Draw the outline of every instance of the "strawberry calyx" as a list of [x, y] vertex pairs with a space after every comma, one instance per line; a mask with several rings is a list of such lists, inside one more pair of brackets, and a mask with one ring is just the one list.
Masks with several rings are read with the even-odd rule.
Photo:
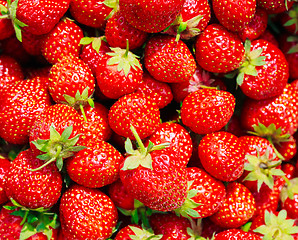
[[11, 198], [12, 205], [3, 206], [5, 209], [13, 211], [10, 215], [18, 216], [22, 218], [20, 225], [23, 226], [20, 235], [19, 239], [24, 240], [40, 232], [47, 236], [47, 239], [49, 240], [52, 238], [53, 230], [59, 228], [59, 222], [57, 221], [58, 215], [54, 213], [49, 212], [49, 209], [40, 208], [34, 209], [27, 208], [21, 205]]
[[189, 219], [190, 220], [192, 220], [192, 218], [198, 218], [200, 217], [199, 213], [195, 210], [193, 210], [202, 204], [200, 204], [195, 202], [192, 198], [196, 196], [198, 192], [198, 190], [196, 189], [191, 189], [191, 184], [192, 186], [193, 181], [189, 181], [187, 182], [188, 188], [187, 197], [182, 205], [178, 208], [174, 210], [177, 216], [182, 216]]
[[98, 54], [101, 46], [102, 41], [106, 41], [104, 36], [101, 37], [85, 37], [81, 38], [80, 43], [82, 45], [87, 45], [91, 44], [92, 47]]
[[275, 147], [275, 144], [279, 144], [283, 142], [288, 142], [290, 139], [291, 135], [289, 134], [281, 134], [282, 132], [281, 128], [276, 129], [276, 127], [274, 123], [272, 123], [267, 127], [263, 124], [262, 123], [258, 123], [258, 125], [255, 124], [251, 127], [253, 127], [254, 131], [248, 131], [248, 133], [264, 138], [266, 138], [271, 144], [276, 154], [279, 159], [284, 160], [284, 157], [279, 153]]
[[294, 194], [298, 194], [298, 178], [294, 178], [290, 180], [288, 178], [284, 177], [286, 183], [283, 187], [280, 194], [280, 200], [283, 202], [285, 202], [287, 198], [294, 199]]
[[286, 26], [290, 26], [294, 24], [295, 24], [295, 33], [297, 33], [298, 31], [298, 5], [293, 5], [293, 7], [288, 13], [288, 14], [290, 18], [283, 26], [288, 27]]
[[203, 234], [202, 233], [202, 219], [200, 218], [201, 219], [197, 219], [196, 223], [193, 219], [189, 219], [191, 226], [191, 228], [188, 227], [187, 230], [187, 232], [190, 237], [188, 240], [206, 240], [210, 238], [207, 238], [207, 239], [199, 235]]
[[215, 89], [219, 89], [216, 87], [211, 87], [211, 84], [215, 82], [215, 79], [211, 78], [210, 73], [204, 70], [203, 69], [201, 74], [194, 74], [192, 78], [189, 82], [189, 86], [186, 88], [182, 90], [190, 93], [193, 92], [194, 92], [202, 88]]
[[129, 43], [127, 39], [127, 42], [126, 49], [122, 49], [118, 47], [116, 48], [109, 48], [113, 51], [111, 52], [105, 53], [113, 58], [110, 58], [107, 64], [110, 65], [117, 65], [117, 71], [119, 71], [123, 70], [126, 77], [132, 67], [135, 71], [138, 68], [142, 70], [140, 63], [137, 58], [138, 58], [138, 56], [129, 51]]
[[80, 109], [84, 119], [86, 123], [87, 121], [87, 120], [84, 109], [84, 106], [88, 104], [93, 108], [94, 108], [94, 102], [92, 98], [92, 93], [89, 97], [88, 94], [89, 87], [88, 87], [83, 90], [82, 94], [80, 94], [79, 90], [76, 92], [75, 97], [70, 96], [66, 94], [63, 95], [68, 105], [72, 107], [77, 110]]
[[287, 42], [295, 42], [296, 44], [289, 49], [287, 53], [288, 54], [290, 54], [298, 52], [298, 36], [290, 36], [288, 37], [287, 38]]
[[151, 228], [147, 228], [143, 226], [142, 225], [142, 229], [139, 228], [134, 226], [129, 226], [129, 227], [134, 233], [134, 235], [129, 235], [129, 237], [133, 240], [158, 240], [162, 238], [164, 236], [162, 235], [155, 235], [152, 229]]
[[264, 61], [266, 58], [266, 56], [261, 56], [263, 49], [263, 48], [256, 49], [252, 51], [251, 50], [251, 41], [247, 39], [245, 42], [245, 60], [244, 62], [238, 70], [238, 75], [236, 79], [237, 84], [240, 86], [242, 85], [244, 78], [245, 75], [257, 76], [258, 74], [256, 67], [265, 65], [267, 63]]
[[270, 150], [269, 146], [266, 150], [265, 154], [261, 155], [260, 154], [258, 146], [257, 148], [256, 146], [257, 156], [253, 155], [247, 155], [244, 157], [248, 160], [247, 161], [244, 165], [245, 170], [250, 172], [244, 179], [243, 181], [257, 181], [257, 185], [258, 193], [263, 183], [267, 185], [270, 189], [272, 189], [274, 185], [274, 180], [273, 176], [283, 176], [286, 174], [280, 169], [275, 168], [280, 165], [282, 161], [280, 160], [273, 160], [276, 158], [276, 154], [273, 154], [271, 158], [269, 155], [270, 154]]
[[87, 147], [81, 146], [75, 146], [79, 139], [80, 133], [74, 137], [70, 139], [69, 138], [73, 130], [73, 126], [66, 127], [61, 135], [57, 132], [53, 123], [50, 127], [50, 139], [44, 140], [45, 139], [40, 139], [31, 142], [36, 146], [36, 148], [46, 154], [38, 155], [37, 158], [45, 161], [45, 164], [35, 169], [28, 169], [31, 171], [36, 171], [41, 169], [51, 163], [55, 161], [58, 168], [61, 172], [63, 165], [63, 159], [73, 156], [73, 152], [77, 152], [86, 148]]
[[128, 137], [125, 142], [125, 148], [126, 152], [130, 155], [125, 159], [124, 164], [121, 170], [130, 170], [138, 168], [140, 166], [153, 170], [152, 163], [152, 159], [150, 153], [151, 152], [157, 150], [161, 150], [169, 146], [171, 144], [167, 142], [158, 145], [154, 145], [150, 140], [147, 147], [145, 147], [135, 128], [131, 125], [130, 128], [136, 140], [139, 149], [135, 150], [134, 151], [133, 146], [131, 141]]
[[264, 218], [265, 224], [260, 226], [252, 231], [259, 233], [263, 235], [263, 239], [282, 239], [286, 240], [288, 239], [292, 239], [294, 238], [290, 235], [293, 234], [298, 233], [298, 226], [294, 225], [295, 220], [291, 219], [287, 219], [287, 214], [286, 210], [282, 210], [276, 215], [272, 212], [265, 210], [265, 216]]
[[107, 20], [113, 16], [119, 9], [119, 0], [105, 0], [103, 3], [103, 4], [112, 9], [108, 16], [104, 19]]
[[7, 0], [7, 7], [4, 6], [0, 4], [0, 11], [2, 15], [0, 18], [1, 19], [5, 18], [13, 20], [12, 21], [13, 25], [16, 35], [17, 39], [21, 42], [22, 42], [22, 37], [21, 28], [27, 26], [29, 26], [16, 18], [16, 13], [18, 4], [18, 0], [13, 1], [9, 0]]

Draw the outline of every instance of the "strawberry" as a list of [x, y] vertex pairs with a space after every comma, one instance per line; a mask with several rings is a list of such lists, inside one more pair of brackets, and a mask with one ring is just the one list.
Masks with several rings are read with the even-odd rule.
[[164, 122], [158, 126], [156, 130], [147, 140], [151, 142], [156, 145], [167, 143], [169, 143], [166, 149], [159, 150], [167, 154], [171, 154], [173, 159], [176, 158], [176, 162], [180, 167], [185, 168], [191, 156], [193, 147], [192, 142], [190, 135], [187, 130], [178, 123], [168, 122]]
[[5, 191], [8, 198], [12, 198], [20, 204], [27, 208], [35, 209], [38, 208], [49, 208], [53, 206], [58, 200], [60, 196], [62, 187], [62, 178], [58, 170], [54, 164], [48, 165], [44, 168], [40, 170], [36, 171], [30, 171], [42, 165], [43, 161], [37, 158], [35, 154], [29, 149], [28, 150], [21, 152], [15, 159], [12, 163], [8, 173], [6, 175], [6, 180]]
[[152, 230], [153, 229], [149, 229], [143, 228], [135, 224], [131, 224], [121, 229], [120, 230], [115, 237], [114, 240], [130, 240], [143, 238], [144, 239], [148, 239], [157, 240], [162, 239], [162, 235], [155, 235]]
[[41, 56], [41, 43], [44, 37], [44, 35], [35, 35], [28, 31], [22, 31], [22, 45], [25, 50], [31, 55], [36, 56]]
[[282, 156], [284, 158], [283, 161], [289, 161], [295, 157], [297, 153], [297, 144], [295, 138], [292, 136], [290, 136], [288, 140], [287, 138], [287, 141], [276, 144], [276, 149]]
[[255, 13], [256, 7], [256, 0], [247, 0], [239, 2], [236, 2], [231, 0], [222, 2], [223, 1], [218, 0], [214, 0], [212, 3], [213, 9], [214, 12], [216, 17], [222, 25], [226, 28], [231, 31], [239, 31], [249, 23], [253, 17]]
[[233, 134], [238, 137], [245, 135], [245, 131], [241, 128], [240, 117], [237, 115], [232, 115], [231, 119], [229, 121], [222, 130], [228, 132], [229, 132]]
[[258, 39], [262, 39], [269, 42], [273, 44], [277, 47], [279, 47], [279, 44], [276, 38], [271, 31], [267, 28], [259, 37]]
[[251, 226], [250, 231], [254, 232], [258, 235], [262, 237], [262, 239], [293, 239], [294, 234], [298, 234], [298, 228], [295, 224], [293, 219], [289, 219], [287, 216], [287, 212], [284, 210], [282, 210], [278, 212], [265, 211], [265, 214], [261, 215], [260, 215], [252, 222]]
[[[99, 103], [95, 102], [93, 108], [89, 105], [85, 106], [84, 109], [85, 116], [88, 122], [84, 122], [82, 128], [83, 135], [80, 139], [88, 138], [92, 138], [95, 140], [101, 140], [106, 141], [111, 137], [112, 133], [112, 131], [109, 125], [108, 120], [108, 112], [109, 110], [103, 105]], [[83, 114], [81, 111], [81, 115], [83, 118]]]
[[6, 177], [5, 177], [8, 172], [10, 167], [10, 163], [9, 159], [1, 155], [0, 156], [0, 205], [1, 205], [9, 200], [8, 199], [5, 192], [4, 188], [5, 188], [6, 181]]
[[215, 235], [213, 239], [216, 240], [243, 240], [241, 239], [250, 240], [261, 240], [261, 238], [257, 235], [251, 232], [246, 232], [240, 229], [234, 229], [232, 228], [219, 233]]
[[30, 146], [32, 150], [38, 154], [42, 155], [37, 157], [45, 161], [45, 165], [49, 164], [54, 161], [56, 161], [56, 164], [59, 170], [61, 170], [63, 165], [63, 159], [72, 156], [74, 152], [82, 150], [84, 148], [79, 146], [75, 146], [79, 139], [82, 130], [83, 118], [71, 107], [67, 105], [61, 104], [57, 104], [47, 108], [39, 115], [31, 129], [30, 134]]
[[298, 20], [297, 16], [298, 12], [298, 5], [296, 4], [294, 4], [290, 10], [288, 11], [283, 12], [281, 15], [280, 21], [284, 28], [287, 32], [293, 35], [297, 34], [298, 30]]
[[202, 31], [203, 31], [208, 24], [211, 16], [210, 7], [208, 1], [190, 0], [186, 0], [181, 10], [179, 15], [177, 16], [175, 20], [165, 32], [166, 33], [172, 35], [177, 36], [177, 40], [180, 36], [182, 39], [190, 39], [198, 35]]
[[86, 140], [81, 140], [79, 143], [87, 148], [83, 149], [67, 160], [66, 165], [66, 169], [71, 179], [77, 183], [86, 187], [93, 188], [99, 188], [110, 184], [115, 181], [119, 178], [119, 167], [123, 160], [123, 157], [113, 146], [106, 142], [99, 140], [95, 140], [91, 138], [86, 138]]
[[292, 7], [294, 3], [293, 1], [289, 0], [268, 0], [270, 1], [264, 0], [257, 0], [257, 2], [258, 6], [264, 8], [267, 12], [269, 14], [277, 13], [281, 13], [286, 11]]
[[237, 228], [241, 226], [247, 222], [253, 215], [255, 210], [255, 200], [253, 196], [249, 190], [243, 185], [239, 183], [235, 182], [230, 182], [227, 186], [226, 190], [227, 194], [223, 204], [216, 213], [210, 216], [210, 220], [216, 224], [222, 227], [229, 228]]
[[279, 40], [280, 48], [284, 54], [289, 66], [289, 70], [290, 78], [293, 79], [298, 79], [298, 71], [296, 65], [297, 67], [298, 61], [298, 49], [297, 51], [298, 45], [298, 37], [294, 35], [283, 34], [280, 38]]
[[141, 81], [143, 72], [142, 67], [136, 55], [129, 51], [129, 46], [127, 45], [126, 49], [116, 48], [111, 48], [112, 51], [105, 54], [97, 63], [96, 73], [96, 77], [97, 83], [102, 93], [108, 98], [117, 99], [127, 94], [134, 92], [137, 88], [139, 81]]
[[222, 182], [214, 178], [201, 169], [196, 167], [186, 169], [187, 173], [188, 189], [188, 195], [186, 200], [180, 208], [175, 209], [175, 213], [180, 216], [186, 217], [197, 218], [204, 218], [210, 216], [216, 212], [223, 203], [226, 196], [226, 192], [225, 187]]
[[129, 43], [129, 49], [132, 50], [140, 47], [144, 44], [147, 39], [148, 35], [148, 33], [142, 31], [132, 26], [127, 22], [122, 14], [122, 12], [117, 12], [110, 18], [108, 20], [106, 25], [105, 32], [106, 39], [108, 43], [111, 47], [117, 47], [125, 49], [127, 44], [127, 40]]
[[32, 4], [32, 1], [28, 0], [18, 0], [18, 3], [16, 13], [16, 18], [27, 26], [21, 26], [23, 30], [30, 32], [33, 34], [38, 35], [49, 33], [59, 21], [61, 17], [65, 14], [69, 7], [70, 0], [62, 0], [64, 1], [56, 0], [41, 0], [34, 3], [36, 4]]
[[134, 202], [135, 200], [131, 195], [126, 189], [120, 179], [117, 180], [108, 186], [108, 194], [113, 202], [115, 204], [117, 208], [120, 208], [126, 210], [133, 210], [135, 209]]
[[175, 37], [164, 35], [158, 35], [151, 37], [147, 42], [145, 49], [144, 58], [144, 62], [145, 66], [148, 71], [156, 80], [164, 82], [182, 82], [187, 81], [191, 78], [195, 71], [196, 67], [195, 60], [187, 46], [182, 40], [176, 41]]
[[[90, 69], [87, 64], [77, 57], [69, 56], [63, 58], [51, 67], [49, 78], [49, 91], [53, 99], [57, 103], [67, 103], [71, 106], [77, 109], [84, 104], [82, 101], [87, 101], [88, 97], [92, 95], [95, 85], [95, 80], [93, 75]], [[82, 94], [86, 88], [87, 90], [87, 99], [81, 99], [78, 95]]]
[[199, 231], [200, 226], [195, 226], [195, 225], [194, 221], [191, 225], [191, 223], [188, 219], [181, 217], [176, 216], [175, 214], [171, 213], [166, 214], [154, 213], [150, 218], [150, 223], [155, 234], [159, 234], [163, 236], [162, 237], [161, 240], [179, 239], [180, 240], [197, 239], [201, 239], [199, 236]]
[[245, 42], [246, 39], [249, 39], [251, 41], [256, 39], [266, 30], [268, 21], [268, 16], [265, 10], [257, 7], [255, 13], [253, 17], [249, 23], [243, 27], [237, 32], [243, 42]]
[[[130, 126], [133, 125], [136, 129], [141, 139], [145, 138], [151, 135], [156, 129], [159, 124], [160, 120], [160, 114], [159, 110], [156, 105], [153, 101], [141, 93], [133, 93], [124, 96], [118, 99], [111, 107], [108, 114], [110, 127], [114, 131], [121, 136], [128, 137], [134, 140], [134, 136], [130, 130]], [[121, 118], [121, 122], [119, 121]]]
[[198, 64], [204, 69], [210, 72], [221, 73], [226, 73], [234, 70], [241, 66], [244, 60], [244, 54], [245, 52], [244, 47], [239, 37], [222, 26], [218, 24], [209, 24], [205, 29], [198, 37], [195, 42], [195, 56]]
[[117, 209], [109, 197], [98, 189], [91, 189], [78, 185], [72, 185], [62, 196], [59, 208], [59, 215], [63, 234], [66, 239], [105, 239], [109, 238], [112, 234], [113, 229], [116, 225], [118, 218]]
[[288, 64], [283, 53], [279, 49], [269, 42], [262, 40], [255, 40], [251, 43], [249, 40], [245, 42], [245, 48], [246, 60], [239, 69], [239, 74], [237, 78], [237, 83], [245, 95], [251, 98], [258, 100], [268, 99], [269, 98], [280, 95], [286, 85], [289, 75], [289, 71]]
[[25, 144], [28, 142], [29, 132], [34, 123], [36, 118], [43, 110], [51, 105], [50, 96], [45, 86], [35, 79], [31, 79], [33, 80], [17, 81], [1, 91], [0, 98], [0, 136], [8, 142], [15, 144]]
[[118, 9], [117, 8], [116, 0], [112, 1], [107, 0], [103, 1], [91, 0], [71, 0], [69, 10], [74, 19], [78, 22], [84, 25], [96, 28], [104, 29], [106, 22], [107, 18], [116, 10], [114, 8]]
[[9, 204], [1, 208], [0, 215], [0, 233], [1, 239], [10, 240], [18, 239], [35, 240], [56, 240], [57, 238], [58, 228], [57, 215], [53, 213], [42, 211], [36, 211], [25, 209], [23, 209], [19, 206], [14, 206], [11, 202]]
[[125, 159], [120, 168], [120, 178], [125, 188], [130, 192], [133, 197], [151, 209], [159, 211], [171, 211], [181, 206], [186, 197], [187, 184], [186, 181], [186, 172], [185, 168], [182, 168], [173, 163], [172, 156], [159, 150], [168, 145], [166, 144], [154, 145], [151, 141], [146, 149], [143, 144], [134, 127], [130, 127], [138, 143], [139, 149], [134, 150], [131, 142], [129, 138], [125, 141], [126, 150], [129, 155]]
[[1, 6], [2, 4], [0, 15], [0, 40], [2, 40], [11, 37], [14, 33], [14, 29], [12, 24], [11, 23], [10, 19], [6, 18], [1, 18], [1, 16], [5, 15], [6, 11], [8, 11], [7, 8], [7, 1], [5, 0], [1, 0], [0, 3]]
[[0, 55], [0, 91], [4, 88], [9, 84], [15, 82], [19, 80], [23, 80], [24, 78], [24, 74], [21, 65], [13, 58], [7, 55]]
[[151, 33], [156, 33], [161, 31], [167, 28], [175, 19], [181, 10], [184, 4], [184, 0], [173, 0], [161, 2], [156, 0], [149, 1], [147, 0], [137, 1], [139, 0], [119, 0], [119, 4], [120, 10], [123, 15], [128, 22], [130, 24], [134, 27], [143, 31]]
[[149, 97], [155, 102], [159, 109], [161, 109], [170, 104], [173, 98], [173, 95], [170, 86], [166, 83], [155, 80], [151, 75], [144, 71], [142, 80], [139, 83], [136, 92], [141, 92], [148, 96]]
[[217, 78], [213, 78], [210, 73], [204, 70], [198, 65], [195, 71], [195, 72], [189, 81], [178, 83], [172, 83], [170, 84], [173, 94], [174, 100], [177, 102], [182, 102], [187, 95], [198, 90], [202, 88], [207, 88], [211, 87], [217, 88], [217, 87], [221, 90], [226, 90], [226, 87], [224, 83], [221, 79]]
[[64, 56], [71, 55], [78, 57], [80, 53], [81, 48], [80, 41], [83, 37], [83, 33], [82, 29], [71, 20], [67, 18], [62, 18], [57, 25], [47, 34], [46, 34], [41, 44], [41, 48], [42, 54], [49, 63], [54, 64], [61, 60]]
[[183, 124], [190, 128], [194, 132], [200, 134], [205, 134], [220, 130], [220, 129], [226, 125], [233, 114], [235, 106], [235, 99], [233, 95], [227, 91], [211, 89], [199, 89], [199, 90], [190, 94], [183, 100], [181, 110], [181, 117]]
[[80, 55], [80, 58], [86, 63], [87, 63], [93, 74], [95, 75], [97, 66], [99, 61], [105, 53], [109, 52], [110, 50], [109, 46], [102, 36], [101, 37], [93, 38], [85, 37], [80, 40], [80, 44], [84, 45], [84, 46]]
[[284, 185], [280, 193], [281, 204], [281, 208], [287, 211], [289, 217], [293, 219], [298, 219], [298, 192], [297, 188], [298, 182], [298, 178], [293, 178], [293, 179], [286, 181], [286, 185]]
[[245, 155], [240, 141], [236, 136], [232, 134], [227, 132], [222, 131], [208, 134], [204, 136], [200, 142], [198, 150], [199, 154], [199, 157], [204, 168], [209, 174], [218, 179], [224, 181], [233, 181], [239, 178], [243, 172], [244, 168], [244, 159]]
[[249, 130], [254, 130], [254, 125], [258, 126], [260, 123], [268, 128], [272, 123], [272, 127], [264, 132], [264, 136], [270, 136], [274, 140], [275, 136], [281, 135], [288, 134], [292, 135], [298, 128], [297, 115], [297, 86], [295, 86], [295, 82], [290, 83], [292, 84], [287, 84], [283, 90], [282, 94], [276, 97], [259, 101], [255, 100], [247, 99], [244, 104], [241, 114], [241, 123], [244, 129]]

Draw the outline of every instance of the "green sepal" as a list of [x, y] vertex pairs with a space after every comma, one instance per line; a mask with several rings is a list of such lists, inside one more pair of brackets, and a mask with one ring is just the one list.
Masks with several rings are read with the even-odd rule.
[[163, 235], [155, 235], [152, 229], [145, 229], [143, 226], [141, 230], [140, 228], [133, 226], [129, 226], [129, 227], [134, 233], [134, 235], [129, 235], [129, 237], [133, 240], [157, 240], [161, 239]]
[[3, 6], [5, 5], [0, 4], [0, 12], [2, 16], [5, 16], [9, 14], [9, 12], [7, 8], [8, 7]]
[[63, 95], [66, 101], [65, 103], [70, 106], [77, 110], [82, 108], [81, 107], [81, 106], [83, 107], [88, 104], [91, 106], [92, 104], [94, 108], [94, 103], [92, 99], [93, 92], [89, 97], [88, 95], [89, 87], [86, 87], [82, 92], [81, 94], [79, 90], [78, 90], [75, 95], [76, 96], [70, 96], [66, 94]]
[[103, 3], [103, 4], [112, 9], [108, 16], [104, 19], [107, 20], [110, 18], [118, 11], [119, 7], [119, 0], [105, 0]]
[[92, 43], [93, 39], [92, 37], [85, 37], [81, 38], [79, 45], [80, 44], [81, 45], [87, 45], [91, 43]]
[[123, 71], [126, 77], [132, 67], [135, 71], [138, 68], [142, 70], [142, 69], [141, 65], [138, 59], [138, 56], [129, 51], [128, 45], [126, 49], [122, 49], [118, 47], [116, 48], [109, 48], [113, 51], [106, 54], [110, 56], [113, 58], [110, 58], [107, 64], [110, 65], [117, 65], [117, 71], [119, 71], [119, 72], [123, 70]]
[[291, 179], [286, 179], [286, 183], [283, 187], [280, 193], [280, 200], [284, 203], [287, 198], [294, 199], [294, 194], [298, 194], [298, 178], [295, 178]]
[[287, 51], [288, 54], [297, 53], [298, 51], [298, 44], [295, 45], [289, 49], [288, 53]]

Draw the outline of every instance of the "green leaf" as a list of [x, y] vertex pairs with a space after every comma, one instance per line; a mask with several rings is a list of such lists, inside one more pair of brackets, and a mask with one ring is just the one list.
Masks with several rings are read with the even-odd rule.
[[287, 21], [284, 25], [285, 26], [290, 26], [294, 24], [296, 24], [297, 20], [295, 19], [291, 19]]
[[246, 39], [245, 42], [244, 47], [245, 45], [245, 53], [248, 54], [250, 53], [251, 45], [251, 41], [248, 39]]
[[54, 124], [52, 123], [50, 127], [50, 139], [53, 141], [57, 141], [57, 143], [60, 139], [60, 135], [56, 130]]
[[298, 44], [295, 45], [289, 49], [290, 50], [286, 53], [290, 54], [298, 52]]
[[94, 38], [93, 42], [92, 43], [92, 47], [98, 54], [101, 46], [101, 38]]
[[37, 158], [44, 161], [49, 161], [51, 158], [47, 152], [46, 154], [38, 155]]
[[59, 171], [61, 171], [63, 167], [63, 159], [60, 157], [58, 157], [56, 161], [56, 165]]
[[14, 210], [18, 207], [16, 206], [9, 206], [6, 205], [2, 207], [8, 210]]
[[0, 4], [0, 11], [2, 15], [7, 15], [8, 14], [8, 10], [4, 5]]
[[62, 133], [60, 139], [60, 141], [65, 142], [69, 139], [70, 136], [73, 131], [73, 126], [71, 125], [66, 128], [65, 129]]
[[146, 155], [146, 157], [142, 159], [142, 162], [141, 160], [140, 165], [146, 168], [153, 170], [152, 163], [152, 159], [150, 154]]
[[26, 215], [26, 211], [22, 210], [17, 210], [19, 211], [15, 211], [11, 213], [10, 214], [10, 215], [17, 216], [21, 217], [22, 218]]
[[28, 26], [28, 25], [24, 23], [17, 19], [15, 19], [14, 22], [16, 24], [20, 27], [23, 27]]
[[37, 233], [36, 229], [31, 225], [28, 223], [24, 223], [23, 227], [20, 234], [19, 240], [23, 240], [27, 239]]
[[14, 29], [16, 34], [16, 38], [21, 42], [22, 42], [22, 33], [21, 29], [19, 25], [13, 24]]
[[128, 154], [133, 155], [135, 152], [133, 148], [133, 146], [131, 141], [128, 137], [125, 142], [125, 149]]
[[68, 104], [68, 105], [73, 106], [75, 105], [76, 101], [76, 99], [75, 98], [70, 96], [66, 94], [63, 95], [63, 96]]
[[240, 87], [243, 83], [244, 77], [244, 72], [240, 72], [237, 77], [236, 80], [237, 83]]
[[81, 98], [84, 99], [88, 99], [88, 93], [89, 87], [86, 87], [83, 91], [81, 95]]
[[138, 224], [139, 220], [139, 217], [137, 209], [136, 209], [131, 212], [132, 220], [133, 225], [134, 224]]
[[124, 163], [124, 165], [122, 169], [123, 170], [128, 170], [137, 169], [135, 168], [139, 167], [140, 163], [140, 160], [139, 156], [129, 156], [131, 157], [127, 157]]
[[81, 39], [79, 44], [83, 45], [87, 45], [91, 43], [93, 40], [93, 38], [89, 37], [85, 37], [81, 38]]
[[90, 104], [90, 107], [94, 108], [94, 102], [92, 98], [88, 98], [88, 101], [87, 99], [89, 106]]

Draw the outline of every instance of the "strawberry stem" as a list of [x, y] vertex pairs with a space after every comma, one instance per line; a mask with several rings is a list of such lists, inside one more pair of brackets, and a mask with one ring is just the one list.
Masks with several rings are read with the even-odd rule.
[[87, 122], [87, 118], [83, 107], [81, 103], [79, 106], [82, 114], [85, 122]]
[[126, 50], [123, 56], [125, 58], [129, 57], [128, 56], [129, 50], [129, 42], [127, 38], [126, 45]]
[[29, 213], [29, 211], [25, 211], [25, 214], [20, 224], [21, 225], [23, 225], [26, 221], [27, 217]]
[[130, 127], [130, 128], [135, 138], [140, 149], [140, 153], [143, 155], [145, 155], [147, 151], [147, 150], [144, 145], [136, 130], [132, 124]]

